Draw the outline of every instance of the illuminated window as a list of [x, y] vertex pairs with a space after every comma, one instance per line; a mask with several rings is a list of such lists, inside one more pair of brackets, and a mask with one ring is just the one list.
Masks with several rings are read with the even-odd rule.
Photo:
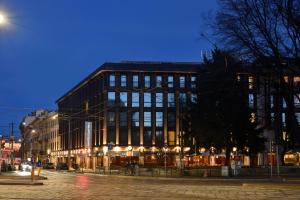
[[287, 105], [285, 100], [284, 99], [283, 97], [282, 99], [282, 104], [283, 108], [287, 108]]
[[133, 75], [132, 79], [133, 83], [132, 82], [133, 86], [134, 87], [136, 88], [139, 87], [139, 76], [137, 75]]
[[256, 114], [255, 113], [251, 113], [250, 122], [253, 123], [256, 121]]
[[300, 94], [295, 94], [294, 97], [294, 103], [295, 107], [299, 108], [300, 106]]
[[151, 93], [144, 93], [144, 107], [151, 107]]
[[168, 137], [169, 145], [175, 145], [175, 131], [168, 131]]
[[296, 118], [298, 122], [299, 125], [300, 123], [300, 113], [295, 113]]
[[254, 87], [254, 80], [253, 76], [250, 76], [248, 77], [249, 89], [253, 89]]
[[163, 107], [163, 93], [156, 93], [156, 107]]
[[115, 87], [115, 75], [109, 75], [109, 86], [111, 87]]
[[120, 106], [123, 107], [127, 107], [127, 92], [120, 92]]
[[180, 100], [179, 98], [180, 104], [185, 105], [186, 105], [187, 101], [187, 97], [186, 93], [180, 93]]
[[274, 106], [274, 96], [270, 96], [270, 105], [272, 109]]
[[300, 82], [300, 77], [298, 76], [297, 76], [293, 78], [294, 84], [295, 86], [299, 86]]
[[135, 92], [133, 93], [132, 94], [132, 107], [139, 107], [139, 93]]
[[121, 87], [126, 87], [127, 85], [127, 76], [125, 75], [121, 75]]

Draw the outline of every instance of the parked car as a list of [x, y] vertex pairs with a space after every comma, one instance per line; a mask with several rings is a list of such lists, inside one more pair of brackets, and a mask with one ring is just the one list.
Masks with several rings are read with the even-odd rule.
[[43, 165], [43, 169], [54, 169], [55, 167], [53, 163], [46, 163]]
[[56, 166], [56, 170], [68, 170], [68, 165], [65, 163], [58, 163]]
[[73, 169], [78, 170], [80, 169], [79, 165], [75, 163], [73, 163], [72, 166]]
[[19, 168], [23, 171], [31, 171], [32, 167], [31, 163], [29, 162], [24, 162], [22, 163], [21, 164], [21, 168]]

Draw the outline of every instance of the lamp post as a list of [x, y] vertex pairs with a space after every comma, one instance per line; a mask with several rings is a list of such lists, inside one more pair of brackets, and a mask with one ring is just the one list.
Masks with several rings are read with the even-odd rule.
[[165, 176], [167, 176], [167, 156], [168, 146], [166, 143], [163, 149], [164, 149], [164, 155], [165, 153], [164, 158], [165, 156], [164, 160], [165, 172]]

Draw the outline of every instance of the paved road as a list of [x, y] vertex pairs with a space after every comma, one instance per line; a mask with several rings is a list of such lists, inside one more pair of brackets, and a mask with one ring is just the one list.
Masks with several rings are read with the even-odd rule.
[[49, 199], [73, 199], [78, 200], [95, 199], [116, 199], [127, 200], [131, 199], [138, 200], [159, 199], [166, 200], [182, 199], [187, 200], [201, 199], [205, 200], [216, 199], [253, 199], [257, 200], [264, 199], [283, 199], [287, 200], [289, 199], [300, 200], [300, 191], [299, 187], [284, 187], [274, 184], [274, 186], [266, 184], [251, 184], [243, 187], [241, 183], [224, 183], [212, 182], [192, 181], [172, 180], [174, 181], [144, 178], [137, 178], [109, 176], [103, 176], [91, 174], [78, 174], [63, 172], [52, 172], [48, 171], [43, 174], [48, 177], [43, 186], [18, 186], [4, 185], [0, 187], [0, 199], [28, 199], [32, 200]]

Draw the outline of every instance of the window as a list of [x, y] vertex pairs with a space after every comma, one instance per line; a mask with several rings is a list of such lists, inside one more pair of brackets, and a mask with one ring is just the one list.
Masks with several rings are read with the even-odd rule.
[[191, 102], [195, 104], [197, 103], [197, 94], [191, 94]]
[[120, 106], [123, 107], [127, 107], [127, 92], [120, 92]]
[[168, 86], [169, 88], [173, 88], [174, 84], [174, 77], [172, 76], [168, 76]]
[[163, 93], [156, 93], [156, 107], [163, 107]]
[[115, 103], [115, 92], [108, 92], [108, 104], [109, 106], [113, 106]]
[[270, 103], [272, 109], [274, 106], [274, 96], [270, 96]]
[[107, 115], [107, 122], [108, 126], [115, 126], [115, 113], [113, 112], [108, 112]]
[[298, 122], [299, 125], [300, 123], [300, 113], [295, 113], [296, 118]]
[[161, 87], [162, 85], [162, 76], [156, 76], [156, 87]]
[[139, 87], [139, 79], [138, 75], [133, 75], [133, 80], [132, 78], [133, 82], [133, 87], [137, 87], [135, 88]]
[[175, 131], [168, 131], [168, 137], [169, 145], [175, 145]]
[[125, 75], [121, 75], [121, 87], [126, 87], [127, 85], [127, 76]]
[[180, 78], [179, 82], [180, 80], [180, 88], [185, 88], [185, 77], [184, 76], [180, 76], [179, 80]]
[[253, 89], [254, 87], [254, 80], [253, 76], [250, 76], [248, 77], [249, 89]]
[[146, 88], [150, 88], [151, 86], [151, 79], [149, 78], [152, 78], [148, 75], [147, 74], [144, 78], [144, 87]]
[[300, 107], [300, 103], [299, 98], [300, 100], [300, 94], [295, 94], [294, 97], [294, 103], [295, 107], [299, 108]]
[[285, 126], [286, 126], [286, 117], [285, 113], [282, 113], [282, 125]]
[[254, 95], [253, 94], [249, 94], [248, 97], [249, 106], [250, 108], [254, 108]]
[[109, 86], [111, 87], [115, 87], [115, 75], [109, 75]]
[[127, 126], [127, 112], [120, 112], [120, 126], [124, 126], [122, 127]]
[[132, 107], [139, 107], [139, 93], [134, 92], [133, 94], [132, 92]]
[[151, 130], [145, 130], [144, 133], [144, 145], [149, 146], [151, 146], [152, 141], [151, 134]]
[[151, 127], [151, 112], [144, 112], [144, 127]]
[[180, 97], [179, 101], [180, 99], [180, 104], [181, 104], [185, 105], [187, 101], [186, 93], [180, 93]]
[[144, 107], [151, 107], [151, 93], [144, 93]]
[[163, 131], [159, 130], [157, 130], [156, 133], [156, 145], [161, 146], [163, 145]]
[[168, 107], [175, 107], [175, 102], [174, 93], [168, 93]]
[[196, 87], [196, 83], [197, 77], [196, 76], [192, 76], [191, 79], [191, 88], [195, 89]]
[[250, 118], [250, 122], [253, 123], [256, 121], [256, 114], [252, 112]]
[[286, 102], [284, 98], [282, 98], [282, 100], [283, 108], [287, 108], [287, 106]]
[[168, 127], [175, 127], [176, 122], [175, 119], [175, 113], [173, 112], [169, 112], [168, 115]]
[[156, 112], [156, 127], [163, 127], [163, 112]]
[[135, 127], [139, 127], [139, 112], [133, 112], [132, 115], [132, 126]]

